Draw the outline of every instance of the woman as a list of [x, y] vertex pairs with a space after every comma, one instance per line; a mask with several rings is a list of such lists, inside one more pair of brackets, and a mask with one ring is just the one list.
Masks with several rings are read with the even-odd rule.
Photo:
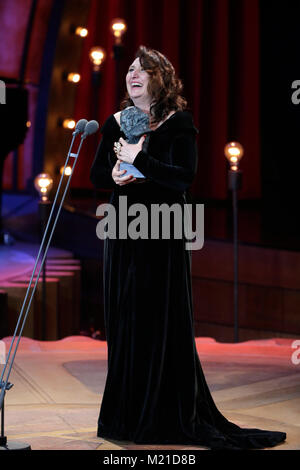
[[[242, 449], [274, 446], [285, 439], [285, 433], [240, 428], [226, 420], [216, 408], [206, 383], [195, 346], [193, 323], [190, 252], [185, 249], [185, 237], [175, 238], [172, 230], [169, 239], [157, 238], [106, 238], [104, 244], [104, 299], [105, 321], [108, 352], [108, 371], [98, 424], [98, 436], [138, 443], [163, 444], [196, 444], [215, 449]], [[118, 214], [120, 197], [127, 196], [127, 204], [142, 203], [150, 210], [153, 204], [180, 204], [181, 208], [186, 202], [186, 193], [194, 178], [197, 165], [196, 132], [191, 115], [186, 109], [186, 102], [181, 96], [182, 86], [171, 64], [161, 53], [141, 46], [126, 75], [127, 95], [121, 111], [109, 117], [102, 128], [103, 136], [91, 169], [91, 180], [97, 188], [114, 188], [110, 200]], [[119, 166], [125, 163], [134, 166], [141, 174], [139, 178]]]

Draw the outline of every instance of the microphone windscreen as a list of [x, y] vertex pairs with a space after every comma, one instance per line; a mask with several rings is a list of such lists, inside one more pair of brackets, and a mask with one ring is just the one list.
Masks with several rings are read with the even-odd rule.
[[88, 122], [85, 128], [84, 136], [86, 137], [86, 136], [94, 134], [99, 128], [99, 123], [97, 121], [93, 120]]
[[86, 119], [82, 119], [78, 121], [76, 125], [75, 130], [76, 134], [78, 134], [83, 133], [85, 129], [88, 122]]

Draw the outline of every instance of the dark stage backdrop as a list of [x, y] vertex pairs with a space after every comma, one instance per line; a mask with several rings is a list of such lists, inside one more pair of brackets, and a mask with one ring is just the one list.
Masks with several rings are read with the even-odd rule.
[[[59, 78], [64, 62], [60, 56], [59, 68], [52, 73], [52, 89], [55, 81], [60, 83], [60, 103], [65, 98], [65, 108], [77, 119], [82, 117], [97, 118], [102, 124], [109, 115], [115, 111], [116, 76], [112, 54], [113, 37], [110, 31], [110, 21], [116, 17], [122, 17], [128, 22], [128, 30], [124, 38], [125, 55], [122, 61], [120, 76], [124, 83], [126, 70], [140, 44], [159, 49], [169, 57], [183, 81], [184, 90], [199, 130], [199, 157], [198, 174], [191, 191], [198, 198], [223, 200], [227, 199], [226, 164], [223, 154], [223, 147], [228, 140], [237, 139], [245, 146], [245, 154], [241, 165], [245, 182], [239, 196], [244, 199], [257, 199], [262, 196], [266, 222], [269, 216], [271, 225], [281, 225], [285, 230], [285, 220], [295, 213], [295, 227], [298, 217], [298, 184], [299, 122], [300, 104], [292, 102], [292, 83], [300, 79], [298, 55], [298, 20], [300, 13], [300, 5], [298, 1], [281, 2], [262, 0], [82, 0], [65, 1], [66, 6], [61, 18], [61, 25], [57, 36], [51, 36], [51, 16], [55, 0], [38, 0], [29, 47], [25, 76], [30, 100], [29, 118], [32, 123], [24, 145], [19, 150], [17, 190], [25, 190], [38, 165], [34, 158], [44, 161], [46, 170], [55, 169], [54, 158], [60, 158], [64, 162], [63, 147], [70, 137], [67, 131], [54, 139], [49, 117], [55, 101], [48, 103], [48, 115], [47, 140], [53, 143], [40, 155], [34, 154], [34, 143], [40, 128], [40, 117], [36, 115], [39, 92], [44, 85], [41, 69], [45, 59], [46, 38], [50, 38], [58, 49], [60, 37], [69, 37], [69, 24], [74, 18], [75, 3], [77, 8], [76, 19], [89, 27], [89, 37], [81, 42], [71, 40], [65, 52], [65, 63], [71, 64], [71, 54], [75, 54], [82, 80], [73, 93], [66, 91]], [[25, 37], [32, 0], [0, 0], [0, 76], [19, 79]], [[94, 103], [91, 82], [92, 69], [88, 58], [89, 48], [95, 45], [103, 46], [107, 52], [107, 58], [102, 68], [102, 79], [95, 117], [92, 113]], [[90, 189], [89, 170], [95, 151], [95, 142], [91, 139], [85, 148], [74, 175], [73, 188]], [[13, 160], [11, 155], [5, 162], [4, 189], [13, 189]], [[278, 212], [281, 216], [280, 222], [276, 223]]]
[[[15, 161], [17, 168], [17, 187], [13, 188], [14, 172], [13, 163], [14, 157], [12, 153], [6, 158], [3, 179], [4, 189], [11, 189], [26, 190], [27, 182], [31, 179], [33, 170], [33, 144], [36, 120], [36, 111], [40, 82], [40, 70], [43, 57], [44, 47], [52, 5], [52, 0], [38, 0], [29, 37], [27, 54], [24, 50], [27, 26], [30, 20], [30, 13], [32, 5], [32, 0], [0, 0], [0, 76], [5, 79], [20, 80], [22, 75], [22, 61], [24, 54], [27, 56], [24, 66], [24, 77], [25, 86], [29, 94], [29, 104], [28, 117], [31, 123], [31, 127], [27, 133], [26, 139], [24, 143], [18, 150], [18, 157]], [[18, 110], [16, 107], [16, 114]]]
[[[128, 30], [124, 38], [125, 54], [121, 68], [121, 78], [124, 84], [126, 71], [134, 57], [135, 52], [140, 44], [160, 50], [171, 60], [184, 84], [184, 92], [194, 116], [195, 122], [199, 130], [199, 160], [197, 177], [191, 191], [195, 197], [211, 199], [227, 199], [226, 166], [223, 149], [228, 140], [237, 139], [245, 146], [245, 156], [242, 162], [244, 173], [244, 184], [240, 194], [241, 198], [255, 199], [261, 196], [260, 165], [259, 76], [259, 9], [258, 0], [106, 0], [102, 1], [92, 0], [88, 24], [89, 34], [84, 47], [81, 66], [82, 81], [78, 87], [75, 116], [77, 119], [83, 116], [91, 115], [93, 92], [91, 85], [91, 68], [88, 57], [89, 48], [96, 44], [105, 48], [108, 55], [102, 69], [102, 76], [97, 115], [91, 116], [103, 123], [108, 116], [117, 110], [115, 102], [116, 90], [115, 64], [112, 56], [113, 38], [109, 30], [111, 20], [117, 17], [124, 18], [128, 25]], [[93, 159], [94, 151], [94, 142], [90, 141], [84, 151], [84, 155], [78, 163], [78, 167], [72, 184], [73, 188], [90, 187], [88, 171]]]
[[289, 234], [292, 240], [294, 236], [299, 240], [300, 231], [299, 214], [300, 134], [300, 90], [299, 33], [300, 1], [291, 0], [287, 2], [271, 1], [261, 2], [261, 101], [261, 126], [262, 178], [263, 223], [269, 232], [276, 233], [280, 236]]

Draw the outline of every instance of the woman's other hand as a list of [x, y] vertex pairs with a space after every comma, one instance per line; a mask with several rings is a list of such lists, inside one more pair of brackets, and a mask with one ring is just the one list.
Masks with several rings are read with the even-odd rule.
[[136, 156], [142, 149], [143, 143], [145, 139], [145, 136], [142, 136], [137, 144], [130, 144], [125, 140], [122, 138], [119, 139], [119, 142], [121, 145], [120, 149], [118, 153], [118, 158], [123, 161], [127, 163], [133, 164]]
[[120, 165], [121, 161], [119, 160], [117, 160], [116, 164], [113, 169], [112, 172], [112, 177], [113, 179], [116, 184], [122, 186], [132, 182], [136, 181], [136, 178], [133, 177], [133, 175], [124, 176], [124, 173], [126, 173], [126, 170], [120, 170]]

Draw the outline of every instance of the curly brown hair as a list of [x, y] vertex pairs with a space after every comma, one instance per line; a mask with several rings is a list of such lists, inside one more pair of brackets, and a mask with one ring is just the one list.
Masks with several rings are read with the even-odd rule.
[[[174, 67], [168, 59], [161, 53], [156, 50], [140, 46], [137, 51], [135, 58], [139, 58], [142, 67], [150, 76], [148, 87], [148, 91], [153, 100], [150, 108], [151, 124], [155, 124], [165, 119], [171, 111], [185, 110], [187, 106], [187, 102], [181, 95], [183, 88], [182, 82], [176, 75]], [[124, 99], [121, 104], [121, 110], [133, 105], [134, 105], [127, 92]]]

